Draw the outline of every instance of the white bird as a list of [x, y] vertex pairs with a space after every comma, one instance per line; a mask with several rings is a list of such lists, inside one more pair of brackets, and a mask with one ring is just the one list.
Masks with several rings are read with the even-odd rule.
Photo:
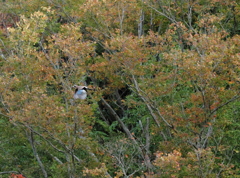
[[75, 88], [75, 93], [73, 97], [75, 99], [82, 99], [82, 100], [86, 99], [87, 95], [87, 91], [88, 87], [86, 86], [80, 86], [74, 85], [73, 88]]

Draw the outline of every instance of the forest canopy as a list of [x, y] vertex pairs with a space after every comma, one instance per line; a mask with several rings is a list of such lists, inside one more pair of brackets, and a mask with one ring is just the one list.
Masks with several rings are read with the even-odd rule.
[[[54, 177], [67, 177], [71, 178], [86, 177], [127, 178], [136, 177], [167, 178], [171, 177], [182, 178], [240, 177], [240, 123], [240, 5], [238, 0], [129, 0], [64, 0], [34, 0], [18, 1], [0, 1], [0, 149], [0, 177], [7, 178]], [[88, 86], [88, 95], [86, 100], [73, 100], [74, 84]]]

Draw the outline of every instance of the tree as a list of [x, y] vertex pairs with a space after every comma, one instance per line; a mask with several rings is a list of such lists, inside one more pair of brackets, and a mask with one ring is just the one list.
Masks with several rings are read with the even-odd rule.
[[[63, 6], [61, 1], [49, 1], [52, 7], [44, 7], [25, 16], [21, 16], [20, 20], [15, 28], [9, 28], [7, 37], [9, 44], [4, 46], [8, 51], [1, 62], [1, 114], [8, 129], [13, 128], [26, 136], [20, 135], [19, 140], [27, 145], [28, 162], [35, 162], [34, 166], [21, 162], [24, 166], [16, 172], [27, 176], [36, 174], [40, 177], [79, 177], [129, 177], [133, 176], [172, 177], [221, 177], [228, 177], [238, 173], [239, 167], [238, 125], [239, 105], [239, 37], [237, 27], [227, 28], [239, 20], [236, 10], [238, 6], [237, 2], [203, 1], [113, 1], [88, 1], [77, 4], [66, 1], [70, 6]], [[73, 101], [71, 85], [80, 83], [86, 84], [94, 90], [88, 94], [88, 99], [83, 101]], [[1, 172], [12, 171], [5, 167]], [[233, 16], [235, 20], [226, 20]], [[6, 131], [3, 138], [7, 138]]]
[[[42, 11], [38, 11], [31, 15], [31, 18], [22, 17], [20, 22], [17, 28], [9, 29], [10, 33], [9, 38], [11, 42], [13, 55], [8, 57], [4, 65], [3, 74], [1, 78], [3, 85], [1, 89], [3, 103], [8, 115], [12, 122], [24, 128], [35, 157], [40, 167], [42, 173], [44, 177], [48, 177], [48, 171], [42, 160], [41, 156], [46, 158], [46, 154], [65, 168], [65, 162], [67, 171], [69, 177], [73, 177], [76, 173], [76, 170], [84, 166], [82, 159], [88, 159], [96, 162], [97, 160], [91, 149], [94, 144], [87, 136], [90, 128], [94, 122], [94, 118], [92, 117], [95, 104], [79, 103], [71, 104], [71, 84], [78, 81], [79, 78], [83, 76], [85, 70], [83, 66], [84, 62], [80, 59], [88, 58], [92, 50], [90, 42], [81, 41], [81, 35], [79, 31], [79, 24], [62, 25], [59, 29], [59, 33], [48, 38], [44, 38], [48, 28], [52, 28], [51, 19], [54, 19], [54, 12], [48, 8], [43, 8]], [[39, 153], [38, 148], [48, 147], [49, 151], [44, 154]], [[81, 156], [76, 156], [76, 154], [86, 152]], [[83, 52], [78, 50], [86, 48]], [[49, 43], [44, 43], [45, 39]], [[21, 41], [18, 40], [21, 35]], [[76, 43], [79, 44], [76, 49]], [[71, 54], [68, 53], [71, 48]], [[39, 145], [39, 142], [44, 145]]]

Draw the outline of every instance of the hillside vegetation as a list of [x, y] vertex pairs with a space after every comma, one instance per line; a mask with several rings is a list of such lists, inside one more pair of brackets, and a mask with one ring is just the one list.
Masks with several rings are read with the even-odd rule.
[[[0, 2], [1, 19], [0, 24], [0, 172], [0, 178], [79, 178], [83, 177], [90, 178], [171, 178], [240, 178], [240, 18], [240, 5], [238, 0], [87, 0], [33, 0], [19, 1], [9, 0]], [[86, 100], [73, 100], [73, 84], [86, 85], [91, 89]]]

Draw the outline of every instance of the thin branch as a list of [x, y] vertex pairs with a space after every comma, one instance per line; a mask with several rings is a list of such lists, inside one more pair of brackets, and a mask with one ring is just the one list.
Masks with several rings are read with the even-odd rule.
[[[138, 29], [138, 38], [140, 38], [143, 34], [144, 30], [143, 32], [144, 17], [144, 12], [142, 8], [140, 11], [140, 15], [141, 14], [139, 18]], [[142, 4], [143, 2], [145, 0], [142, 0]]]
[[150, 6], [152, 5], [147, 4], [147, 6], [155, 11], [159, 14], [165, 17], [171, 21], [171, 22], [176, 24], [177, 23], [175, 19], [172, 18], [165, 14], [166, 13], [161, 12], [154, 7]]
[[203, 148], [207, 148], [206, 147], [208, 141], [208, 138], [211, 136], [213, 129], [211, 125], [208, 127], [208, 130], [206, 134], [206, 138], [205, 138], [203, 143], [201, 147]]
[[[40, 133], [35, 130], [29, 126], [25, 124], [23, 124], [23, 125], [31, 130], [31, 131], [39, 136], [48, 143], [49, 143], [49, 145], [53, 147], [53, 148], [59, 152], [66, 154], [66, 153], [70, 153], [72, 152], [71, 149], [70, 149], [63, 143], [59, 140], [57, 139], [53, 136], [48, 131], [43, 128], [49, 135], [53, 140], [57, 141], [57, 143], [61, 145], [63, 149], [64, 147], [65, 151], [59, 149], [55, 146]], [[80, 163], [82, 162], [81, 158], [80, 160], [76, 155], [73, 155], [76, 160]]]
[[136, 140], [132, 135], [128, 128], [127, 127], [123, 122], [121, 119], [113, 109], [106, 101], [104, 98], [101, 98], [101, 100], [110, 112], [117, 120], [130, 140], [136, 145], [138, 150], [141, 154], [141, 155], [144, 160], [145, 165], [150, 169], [152, 168], [151, 162], [150, 164], [148, 160], [150, 160], [150, 159], [148, 154], [144, 154], [143, 151]]
[[1, 112], [0, 111], [0, 115], [1, 115], [10, 119], [13, 118], [9, 116], [4, 114]]
[[5, 172], [0, 172], [0, 176], [2, 174], [11, 174], [9, 173], [21, 174], [17, 171], [3, 171]]
[[[151, 161], [149, 157], [148, 158], [148, 154], [150, 154], [150, 141], [149, 126], [149, 118], [147, 118], [147, 122], [145, 128], [145, 140], [146, 138], [145, 149], [146, 150], [145, 157], [146, 163], [148, 164], [148, 168], [152, 167], [151, 166]], [[148, 171], [150, 171], [149, 169]]]
[[123, 21], [125, 17], [125, 8], [123, 7], [121, 12], [120, 13], [120, 8], [118, 5], [118, 16], [119, 20], [120, 30], [121, 33], [119, 34], [123, 35]]
[[139, 93], [144, 93], [139, 87], [137, 82], [134, 76], [135, 75], [132, 75], [132, 79], [136, 90], [137, 90], [137, 93], [142, 100], [143, 100], [151, 114], [155, 122], [157, 123], [158, 127], [160, 127], [160, 122], [159, 124], [158, 118], [154, 112], [153, 109], [157, 111], [157, 113], [164, 122], [168, 127], [172, 128], [174, 127], [170, 124], [168, 122], [163, 116], [157, 108], [158, 107], [153, 107], [150, 103], [149, 105], [149, 101], [142, 95]]
[[209, 116], [210, 116], [218, 110], [225, 106], [226, 105], [227, 105], [232, 102], [240, 98], [240, 94], [239, 96], [240, 92], [232, 98], [226, 102], [217, 107], [210, 112]]
[[59, 164], [63, 164], [63, 162], [58, 158], [50, 153], [49, 152], [50, 156], [52, 156], [54, 160], [56, 160]]
[[[48, 140], [40, 133], [35, 130], [29, 126], [25, 124], [22, 124], [29, 129], [34, 133], [39, 136], [51, 146], [57, 151], [62, 153], [66, 153], [64, 151], [59, 149], [55, 146]], [[57, 139], [53, 138], [54, 140], [59, 141]], [[58, 143], [62, 146], [63, 146], [62, 143]]]
[[137, 91], [138, 96], [143, 100], [147, 107], [152, 117], [156, 123], [159, 128], [160, 126], [160, 124], [157, 117], [152, 108], [149, 104], [145, 97], [143, 97], [140, 93], [140, 89], [136, 80], [133, 74], [132, 76], [132, 80], [134, 84], [135, 88]]
[[4, 103], [4, 100], [2, 94], [0, 96], [1, 102], [3, 106], [3, 107], [5, 110], [5, 111], [9, 113], [10, 112], [7, 105]]
[[49, 177], [48, 176], [44, 166], [38, 154], [34, 143], [34, 138], [33, 133], [30, 129], [30, 133], [28, 135], [27, 133], [29, 141], [33, 151], [33, 153], [35, 157], [36, 158], [39, 165], [45, 178]]
[[123, 129], [126, 134], [127, 134], [128, 138], [132, 140], [135, 144], [137, 144], [136, 140], [134, 138], [127, 127], [122, 121], [115, 111], [113, 109], [106, 101], [104, 98], [101, 98], [101, 100], [110, 112], [117, 120]]

